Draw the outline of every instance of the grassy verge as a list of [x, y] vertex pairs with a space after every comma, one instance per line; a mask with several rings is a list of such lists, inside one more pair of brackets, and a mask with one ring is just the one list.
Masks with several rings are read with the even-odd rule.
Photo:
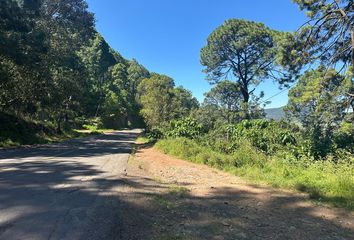
[[275, 156], [269, 157], [253, 148], [250, 144], [246, 143], [238, 148], [234, 154], [228, 155], [213, 151], [206, 147], [200, 145], [194, 141], [182, 138], [161, 140], [156, 143], [155, 147], [165, 153], [183, 159], [197, 163], [206, 164], [246, 178], [252, 182], [269, 184], [273, 186], [278, 187], [297, 190], [308, 193], [311, 198], [319, 202], [329, 203], [338, 207], [343, 207], [350, 210], [354, 210], [354, 168], [348, 159], [346, 163], [320, 162], [311, 162], [301, 161], [294, 163], [287, 162], [279, 157]]
[[137, 144], [148, 144], [152, 142], [146, 137], [147, 136], [142, 135], [138, 137], [136, 141]]
[[97, 129], [94, 127], [89, 127], [85, 129], [81, 130], [75, 129], [66, 129], [60, 135], [55, 131], [55, 127], [51, 123], [44, 124], [26, 119], [22, 119], [5, 113], [0, 113], [0, 148], [10, 148], [19, 147], [24, 145], [45, 144], [64, 141], [69, 139], [88, 136], [93, 135], [99, 134], [112, 130], [106, 129]]
[[15, 139], [6, 137], [2, 137], [0, 141], [0, 148], [6, 149], [9, 148], [13, 148], [20, 147], [26, 145], [47, 144], [60, 142], [75, 138], [79, 138], [84, 137], [91, 136], [111, 131], [109, 130], [90, 131], [84, 130], [73, 129], [71, 130], [67, 130], [60, 134], [48, 134], [41, 132], [34, 134], [30, 136], [20, 137], [16, 137]]

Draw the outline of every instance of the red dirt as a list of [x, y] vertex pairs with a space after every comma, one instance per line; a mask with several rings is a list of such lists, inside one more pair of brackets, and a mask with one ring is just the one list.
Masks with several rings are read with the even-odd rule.
[[129, 213], [121, 212], [126, 216], [134, 215], [133, 220], [127, 216], [126, 220], [130, 227], [119, 230], [121, 239], [278, 239], [354, 239], [354, 214], [345, 210], [316, 205], [310, 202], [305, 194], [271, 188], [267, 186], [253, 185], [238, 177], [203, 165], [195, 164], [165, 155], [153, 148], [140, 148], [130, 162], [126, 179], [128, 185], [125, 191], [126, 201], [135, 206]]

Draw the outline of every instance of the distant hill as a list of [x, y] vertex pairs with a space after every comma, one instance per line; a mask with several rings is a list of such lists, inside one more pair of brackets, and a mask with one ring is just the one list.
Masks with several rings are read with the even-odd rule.
[[285, 113], [283, 109], [285, 107], [278, 107], [280, 108], [275, 108], [263, 109], [265, 110], [266, 116], [267, 119], [280, 120], [285, 117]]

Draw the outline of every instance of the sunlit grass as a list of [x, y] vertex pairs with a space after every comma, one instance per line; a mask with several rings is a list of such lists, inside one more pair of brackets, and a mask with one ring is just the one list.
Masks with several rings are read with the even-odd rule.
[[292, 189], [308, 193], [310, 198], [320, 202], [329, 203], [336, 206], [354, 210], [354, 168], [351, 161], [336, 163], [329, 161], [303, 162], [289, 163], [280, 158], [275, 156], [269, 157], [253, 148], [250, 144], [246, 143], [239, 147], [234, 154], [228, 155], [216, 152], [207, 147], [201, 146], [194, 141], [182, 138], [170, 139], [160, 140], [155, 146], [164, 153], [197, 163], [204, 164], [229, 172], [235, 175], [244, 177], [249, 180], [256, 183], [265, 183], [277, 187]]

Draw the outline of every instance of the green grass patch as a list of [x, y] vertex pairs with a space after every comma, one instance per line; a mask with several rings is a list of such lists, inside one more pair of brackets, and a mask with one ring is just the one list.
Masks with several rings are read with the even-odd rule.
[[0, 113], [0, 148], [9, 148], [18, 147], [23, 145], [44, 144], [64, 141], [70, 139], [74, 138], [83, 137], [104, 133], [113, 130], [107, 129], [98, 129], [94, 128], [84, 129], [66, 129], [60, 134], [56, 133], [55, 126], [51, 123], [42, 123], [28, 119], [21, 118], [8, 114], [4, 113]]
[[[159, 206], [160, 207], [168, 210], [172, 210], [178, 207], [178, 199], [182, 199], [188, 196], [189, 196], [189, 194], [190, 190], [182, 186], [178, 186], [178, 185], [173, 184], [168, 186], [168, 189], [166, 193], [161, 195], [159, 194], [153, 195], [152, 198], [154, 204]], [[165, 182], [159, 179], [154, 179], [155, 181], [160, 183], [162, 184], [166, 184]]]
[[353, 161], [349, 160], [344, 162], [335, 163], [330, 161], [305, 161], [289, 162], [277, 156], [268, 156], [258, 151], [247, 142], [239, 146], [232, 155], [223, 154], [212, 150], [199, 144], [195, 141], [183, 138], [167, 139], [161, 140], [156, 143], [155, 147], [165, 153], [176, 157], [197, 163], [204, 164], [244, 177], [256, 183], [265, 183], [277, 187], [292, 189], [308, 193], [310, 198], [320, 202], [329, 203], [335, 206], [354, 210], [354, 172]]
[[146, 136], [139, 136], [136, 141], [136, 143], [141, 144], [146, 144], [150, 143], [149, 137], [148, 139]]
[[180, 198], [184, 198], [188, 196], [190, 191], [190, 190], [184, 187], [176, 185], [171, 185], [169, 188], [169, 194], [176, 197]]
[[163, 208], [169, 210], [175, 209], [177, 206], [175, 202], [168, 197], [159, 195], [154, 195], [152, 199], [155, 205], [160, 206], [158, 207]]

